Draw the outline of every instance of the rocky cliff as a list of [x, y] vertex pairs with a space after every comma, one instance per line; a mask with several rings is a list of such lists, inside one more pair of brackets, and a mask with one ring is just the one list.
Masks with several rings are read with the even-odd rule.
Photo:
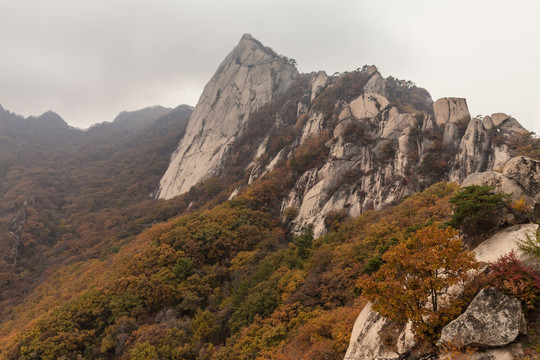
[[[230, 151], [235, 143], [239, 142], [248, 124], [249, 116], [264, 104], [274, 104], [277, 96], [285, 93], [297, 79], [307, 77], [309, 85], [304, 96], [298, 99], [290, 98], [297, 110], [292, 119], [284, 119], [277, 110], [273, 116], [274, 126], [261, 137], [249, 140], [258, 146], [235, 148], [250, 154], [251, 161], [245, 164], [248, 183], [270, 171], [278, 165], [294, 158], [299, 148], [309, 146], [309, 141], [324, 136], [327, 155], [323, 161], [308, 169], [302, 169], [281, 205], [281, 212], [294, 207], [296, 215], [291, 224], [297, 234], [312, 226], [315, 237], [325, 233], [328, 214], [337, 212], [354, 217], [367, 210], [379, 209], [441, 180], [461, 181], [470, 173], [500, 168], [512, 155], [507, 143], [513, 136], [526, 132], [516, 120], [502, 113], [480, 118], [471, 118], [465, 98], [443, 98], [433, 102], [428, 92], [409, 81], [383, 77], [375, 66], [366, 66], [355, 71], [329, 76], [323, 71], [300, 76], [289, 60], [277, 55], [249, 35], [244, 35], [235, 49], [228, 55], [206, 87], [193, 114], [184, 137], [173, 155], [168, 169], [161, 181], [158, 197], [169, 198], [187, 191], [200, 180], [220, 174], [234, 154]], [[286, 143], [276, 150], [270, 135], [277, 132], [288, 135]]]
[[[388, 99], [385, 95], [385, 82], [377, 71], [370, 68], [366, 72], [369, 79], [360, 94], [350, 102], [336, 102], [333, 121], [320, 121], [325, 117], [313, 106], [307, 113], [307, 119], [299, 143], [325, 128], [332, 132], [332, 137], [327, 143], [329, 154], [324, 166], [307, 170], [299, 179], [283, 203], [282, 209], [293, 207], [299, 210], [294, 223], [295, 230], [299, 232], [309, 226], [313, 226], [315, 236], [325, 233], [325, 216], [332, 211], [346, 211], [348, 216], [356, 216], [366, 210], [378, 209], [420, 190], [436, 181], [448, 180], [461, 182], [469, 173], [500, 168], [510, 157], [510, 150], [504, 140], [525, 131], [513, 118], [509, 123], [513, 126], [494, 126], [489, 117], [471, 119], [465, 99], [445, 98], [437, 100], [432, 106], [432, 113], [423, 111], [402, 111], [398, 103], [401, 99]], [[505, 121], [511, 120], [508, 116], [501, 114]], [[431, 100], [426, 96], [424, 103]], [[377, 89], [378, 93], [367, 91]], [[325, 96], [324, 90], [319, 96]]]
[[298, 73], [293, 64], [287, 59], [278, 55], [248, 34], [245, 34], [231, 53], [227, 56], [205, 88], [193, 113], [187, 128], [185, 136], [172, 156], [169, 167], [161, 180], [158, 197], [168, 199], [185, 192], [198, 182], [212, 175], [219, 173], [225, 162], [228, 149], [243, 131], [251, 112], [274, 99], [277, 95], [284, 92], [294, 80]]

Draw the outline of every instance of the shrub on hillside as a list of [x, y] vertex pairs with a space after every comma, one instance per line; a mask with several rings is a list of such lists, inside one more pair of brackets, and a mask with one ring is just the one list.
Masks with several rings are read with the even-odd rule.
[[508, 194], [494, 193], [494, 187], [490, 186], [471, 185], [460, 189], [449, 201], [453, 206], [453, 213], [451, 219], [448, 223], [449, 225], [460, 229], [466, 233], [473, 235], [480, 234], [490, 229], [492, 225], [491, 219], [494, 212], [503, 208], [507, 207], [506, 202], [509, 196]]
[[497, 262], [491, 266], [491, 274], [493, 277], [495, 287], [504, 292], [521, 300], [527, 309], [533, 309], [540, 295], [540, 274], [532, 268], [525, 265], [518, 259], [514, 251], [513, 251], [499, 258]]

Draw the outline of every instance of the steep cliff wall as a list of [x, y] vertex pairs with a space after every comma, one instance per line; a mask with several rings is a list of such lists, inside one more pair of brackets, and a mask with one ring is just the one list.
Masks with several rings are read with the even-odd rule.
[[270, 49], [266, 47], [246, 33], [232, 52], [227, 56], [205, 88], [194, 111], [187, 128], [186, 134], [171, 158], [170, 164], [160, 183], [158, 197], [168, 199], [187, 191], [198, 182], [218, 173], [223, 166], [227, 152], [233, 142], [241, 135], [250, 113], [272, 100], [276, 95], [285, 91], [294, 80], [298, 72], [287, 59], [276, 54]]

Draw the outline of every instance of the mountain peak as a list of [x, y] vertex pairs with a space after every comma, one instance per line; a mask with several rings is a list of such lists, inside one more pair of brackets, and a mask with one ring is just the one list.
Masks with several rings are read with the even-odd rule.
[[187, 126], [186, 133], [172, 157], [169, 168], [161, 180], [158, 196], [167, 199], [187, 191], [198, 182], [218, 173], [224, 165], [227, 152], [234, 141], [243, 131], [251, 113], [286, 91], [298, 75], [295, 65], [248, 34], [244, 34], [235, 48], [223, 61], [205, 88]]
[[233, 51], [235, 61], [238, 64], [250, 67], [268, 62], [281, 60], [285, 60], [283, 56], [278, 55], [274, 50], [266, 46], [250, 34], [245, 33], [241, 38], [239, 42]]
[[246, 33], [242, 35], [241, 40], [255, 40], [251, 34], [250, 33]]
[[127, 126], [132, 127], [143, 126], [148, 125], [152, 123], [160, 117], [169, 113], [173, 110], [159, 105], [155, 105], [132, 111], [124, 111], [118, 114], [116, 118], [113, 120], [113, 124], [119, 126]]
[[64, 127], [68, 127], [68, 125], [64, 119], [61, 116], [54, 112], [49, 110], [44, 113], [35, 119], [41, 122], [45, 123], [48, 125], [60, 126]]

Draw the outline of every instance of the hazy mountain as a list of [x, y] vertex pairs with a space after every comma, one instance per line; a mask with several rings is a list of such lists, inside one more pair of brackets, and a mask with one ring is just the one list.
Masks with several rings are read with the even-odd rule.
[[[52, 111], [35, 118], [24, 118], [0, 108], [0, 299], [4, 305], [0, 320], [0, 357], [8, 359], [343, 359], [438, 359], [436, 344], [443, 327], [465, 310], [486, 319], [496, 306], [469, 307], [477, 295], [494, 292], [479, 290], [497, 282], [502, 290], [506, 274], [492, 279], [485, 269], [465, 289], [451, 315], [440, 315], [440, 322], [429, 329], [431, 339], [415, 337], [405, 318], [398, 321], [381, 317], [360, 293], [358, 278], [375, 273], [387, 262], [385, 254], [421, 234], [423, 229], [437, 230], [451, 219], [453, 199], [460, 184], [493, 186], [495, 192], [509, 193], [508, 202], [486, 211], [490, 216], [474, 235], [462, 230], [467, 247], [476, 247], [479, 261], [490, 265], [508, 249], [517, 249], [516, 240], [535, 235], [540, 197], [540, 145], [514, 118], [501, 113], [472, 119], [464, 98], [444, 98], [433, 101], [428, 91], [409, 81], [383, 76], [374, 64], [330, 76], [323, 71], [300, 74], [293, 59], [282, 56], [247, 34], [225, 58], [205, 88], [195, 109], [184, 105], [171, 109], [156, 106], [120, 114], [113, 122], [98, 124], [86, 130], [73, 129]], [[511, 321], [500, 321], [494, 331], [504, 339], [491, 346], [489, 334], [475, 343], [492, 358], [520, 351], [524, 318], [534, 332], [538, 308], [531, 305], [526, 317], [517, 304], [529, 305], [524, 296], [540, 296], [535, 270], [526, 268], [527, 280], [509, 299], [497, 293], [502, 302], [514, 304]], [[445, 327], [444, 337], [451, 343], [460, 334]]]

